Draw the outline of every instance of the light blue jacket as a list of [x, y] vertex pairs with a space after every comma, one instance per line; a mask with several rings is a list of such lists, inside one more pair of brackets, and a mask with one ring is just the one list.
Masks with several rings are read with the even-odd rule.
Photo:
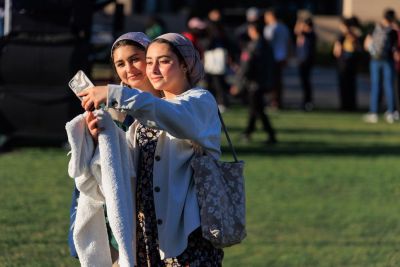
[[[148, 93], [115, 85], [109, 85], [107, 106], [125, 112], [144, 125], [162, 130], [156, 147], [153, 172], [153, 186], [158, 189], [154, 191], [155, 208], [158, 225], [159, 250], [161, 259], [179, 256], [186, 249], [189, 234], [200, 226], [199, 208], [196, 195], [190, 162], [194, 154], [192, 145], [193, 141], [205, 148], [209, 154], [218, 159], [220, 155], [220, 138], [221, 124], [218, 116], [217, 105], [213, 96], [206, 90], [199, 88], [193, 88], [170, 100], [160, 99]], [[139, 153], [136, 142], [136, 133], [138, 122], [135, 122], [127, 132], [128, 141], [131, 147], [136, 167]]]

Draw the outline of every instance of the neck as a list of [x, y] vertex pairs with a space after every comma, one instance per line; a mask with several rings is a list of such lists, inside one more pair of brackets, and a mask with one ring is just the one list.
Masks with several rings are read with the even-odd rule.
[[190, 89], [190, 84], [188, 83], [186, 79], [185, 79], [183, 84], [176, 86], [177, 90], [172, 90], [174, 91], [168, 90], [169, 91], [163, 90], [164, 96], [165, 94], [165, 99], [172, 99], [186, 91]]
[[163, 91], [164, 95], [165, 95], [165, 99], [172, 99], [176, 97], [177, 95], [178, 94], [171, 93], [167, 91]]
[[149, 80], [150, 79], [146, 79], [144, 83], [143, 84], [140, 89], [143, 91], [148, 92], [152, 94], [157, 97], [161, 97], [161, 92], [158, 90], [154, 89], [154, 88], [151, 84]]

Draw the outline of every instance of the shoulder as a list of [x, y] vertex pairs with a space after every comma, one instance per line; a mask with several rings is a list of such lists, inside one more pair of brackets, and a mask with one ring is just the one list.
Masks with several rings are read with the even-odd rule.
[[393, 37], [397, 37], [398, 33], [395, 29], [391, 28], [389, 32], [389, 34]]
[[203, 88], [199, 87], [194, 87], [177, 96], [179, 98], [184, 98], [203, 99], [212, 99], [214, 98], [212, 94], [207, 90]]
[[279, 30], [281, 33], [288, 34], [290, 33], [290, 31], [288, 27], [289, 26], [285, 26], [287, 25], [281, 22], [277, 23], [276, 27], [278, 32]]
[[255, 47], [256, 49], [257, 43], [258, 42], [251, 41], [249, 42], [248, 43], [246, 47], [247, 52], [251, 52], [254, 51]]
[[203, 88], [199, 87], [195, 87], [186, 91], [177, 97], [178, 101], [185, 102], [189, 105], [193, 107], [195, 107], [205, 111], [209, 111], [213, 109], [215, 106], [215, 110], [217, 110], [217, 104], [215, 99], [213, 95], [207, 90]]

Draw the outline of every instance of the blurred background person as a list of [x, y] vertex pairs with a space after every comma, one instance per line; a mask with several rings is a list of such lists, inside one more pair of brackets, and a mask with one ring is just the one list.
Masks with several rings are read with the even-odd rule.
[[275, 80], [275, 84], [272, 89], [271, 107], [278, 109], [282, 108], [283, 82], [282, 80], [283, 70], [287, 63], [288, 58], [291, 45], [290, 34], [288, 27], [284, 23], [280, 21], [277, 10], [273, 9], [268, 9], [264, 14], [264, 21], [266, 25], [263, 32], [263, 35], [266, 40], [268, 40], [272, 47], [275, 60], [277, 62]]
[[400, 22], [397, 20], [392, 23], [392, 24], [393, 29], [395, 29], [397, 33], [397, 48], [394, 54], [395, 66], [395, 79], [397, 80], [395, 88], [395, 106], [396, 110], [394, 114], [395, 119], [399, 119], [400, 115], [399, 113], [400, 111]]
[[350, 18], [342, 18], [340, 29], [341, 32], [333, 47], [333, 54], [337, 62], [337, 66], [339, 86], [340, 109], [344, 111], [355, 111], [357, 108], [357, 84], [356, 80], [361, 50], [362, 52], [361, 33], [360, 26], [357, 17], [352, 17]]
[[396, 12], [392, 9], [388, 9], [384, 11], [383, 18], [375, 27], [372, 33], [367, 36], [364, 43], [364, 47], [369, 53], [371, 57], [370, 64], [371, 89], [370, 98], [370, 111], [363, 118], [366, 123], [374, 123], [378, 122], [378, 109], [380, 85], [379, 87], [381, 77], [380, 73], [382, 70], [383, 78], [383, 85], [385, 93], [387, 110], [384, 116], [387, 123], [394, 123], [394, 112], [395, 108], [394, 93], [394, 80], [395, 76], [394, 59], [394, 54], [397, 48], [397, 33], [392, 24], [396, 21]]
[[296, 37], [296, 55], [299, 65], [299, 71], [302, 89], [303, 91], [303, 104], [302, 106], [305, 111], [309, 111], [313, 110], [314, 106], [313, 99], [313, 93], [311, 79], [311, 74], [314, 63], [316, 51], [316, 35], [314, 29], [314, 25], [313, 21], [311, 17], [302, 18], [297, 21], [294, 30]]
[[260, 10], [256, 7], [251, 7], [246, 10], [246, 21], [239, 26], [235, 31], [234, 36], [235, 34], [235, 39], [239, 48], [241, 52], [246, 46], [250, 39], [248, 35], [248, 24], [251, 23], [258, 21], [260, 18]]
[[165, 33], [166, 31], [166, 27], [164, 21], [159, 17], [155, 15], [153, 15], [148, 17], [145, 29], [145, 34], [152, 40], [157, 37]]
[[276, 64], [274, 58], [272, 49], [262, 35], [264, 26], [261, 21], [257, 21], [248, 24], [248, 34], [251, 40], [241, 54], [241, 60], [240, 67], [237, 73], [236, 82], [236, 86], [232, 87], [231, 92], [234, 96], [241, 92], [246, 91], [248, 99], [248, 119], [247, 126], [242, 135], [243, 141], [247, 142], [251, 140], [251, 134], [255, 131], [257, 117], [261, 120], [264, 130], [268, 134], [267, 144], [273, 144], [277, 142], [276, 135], [268, 116], [265, 112], [265, 96], [266, 90], [272, 86], [274, 71]]
[[187, 30], [182, 33], [182, 34], [192, 42], [194, 46], [198, 51], [201, 58], [202, 59], [203, 59], [204, 53], [204, 49], [201, 40], [203, 37], [204, 39], [205, 31], [207, 28], [207, 23], [198, 17], [193, 17], [188, 20], [187, 25]]
[[228, 38], [224, 27], [220, 10], [216, 9], [212, 9], [208, 14], [208, 25], [207, 34], [204, 43], [204, 58], [205, 80], [207, 84], [207, 89], [213, 94], [217, 101], [220, 112], [224, 112], [229, 106], [229, 101], [228, 96], [229, 86], [226, 80], [226, 74], [228, 70], [229, 61], [232, 61], [232, 44]]
[[4, 35], [4, 17], [5, 13], [4, 8], [0, 6], [0, 37]]

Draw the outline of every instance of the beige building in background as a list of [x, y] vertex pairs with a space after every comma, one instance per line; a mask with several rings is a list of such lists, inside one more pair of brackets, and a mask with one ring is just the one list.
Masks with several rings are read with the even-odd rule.
[[[124, 15], [131, 15], [132, 11], [132, 0], [117, 0], [116, 3], [121, 4], [123, 4], [124, 8], [123, 7], [124, 13]], [[113, 3], [108, 5], [107, 5], [104, 10], [106, 14], [108, 14], [110, 15], [114, 13], [115, 9], [115, 4]]]
[[[386, 8], [393, 8], [396, 12], [400, 19], [400, 0], [342, 0], [342, 16], [346, 17], [357, 16], [362, 23], [373, 22], [377, 22], [382, 19], [383, 13]], [[320, 43], [331, 43], [335, 41], [339, 32], [340, 16], [330, 16], [316, 15], [314, 17], [316, 30]]]
[[342, 7], [343, 5], [343, 16], [348, 17], [355, 15], [363, 22], [370, 21], [379, 21], [382, 17], [383, 11], [389, 7], [394, 9], [399, 16], [400, 14], [400, 0], [343, 0]]

